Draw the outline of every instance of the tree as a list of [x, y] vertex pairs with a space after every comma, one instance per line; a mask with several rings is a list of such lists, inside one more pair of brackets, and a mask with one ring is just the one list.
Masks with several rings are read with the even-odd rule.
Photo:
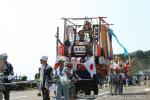
[[140, 69], [139, 67], [140, 65], [140, 63], [139, 63], [137, 58], [133, 58], [132, 60], [131, 58], [131, 73], [132, 75], [138, 73]]
[[25, 75], [21, 77], [21, 81], [27, 81], [27, 75], [26, 77]]
[[135, 54], [137, 58], [138, 60], [139, 58], [139, 60], [144, 58], [144, 52], [142, 50], [138, 50], [138, 52], [137, 50]]

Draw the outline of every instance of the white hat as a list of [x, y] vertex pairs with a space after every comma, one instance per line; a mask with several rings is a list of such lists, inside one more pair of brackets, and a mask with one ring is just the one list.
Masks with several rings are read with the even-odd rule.
[[3, 55], [0, 54], [0, 59], [4, 59]]
[[42, 56], [41, 59], [42, 60], [48, 61], [48, 57], [46, 56]]
[[57, 56], [56, 61], [58, 64], [60, 60], [61, 61], [65, 61], [64, 62], [67, 60], [66, 57], [62, 56]]
[[0, 54], [0, 56], [1, 56], [5, 59], [7, 59], [8, 56], [7, 53], [4, 53]]

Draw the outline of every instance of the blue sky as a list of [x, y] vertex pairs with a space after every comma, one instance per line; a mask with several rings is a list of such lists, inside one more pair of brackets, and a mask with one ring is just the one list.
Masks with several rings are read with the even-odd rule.
[[[111, 28], [113, 29], [119, 40], [128, 50], [128, 52], [132, 52], [136, 50], [149, 50], [150, 46], [149, 45], [150, 41], [149, 36], [150, 38], [150, 1], [148, 0], [0, 0], [0, 53], [6, 52], [9, 56], [9, 61], [13, 64], [15, 73], [17, 73], [20, 75], [28, 75], [31, 79], [33, 76], [38, 70], [36, 69], [40, 66], [39, 59], [42, 55], [48, 55], [49, 59], [49, 62], [52, 66], [55, 62], [55, 40], [54, 36], [56, 32], [56, 27], [60, 25], [60, 32], [63, 33], [63, 21], [59, 18], [66, 17], [83, 17], [87, 16], [91, 17], [96, 16], [105, 16], [108, 23], [115, 24]], [[115, 39], [113, 39], [113, 43], [114, 53], [123, 53], [123, 49], [118, 45]]]

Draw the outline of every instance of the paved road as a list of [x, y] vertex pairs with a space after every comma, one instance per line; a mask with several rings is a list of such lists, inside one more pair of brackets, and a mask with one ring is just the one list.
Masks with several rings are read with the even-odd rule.
[[102, 97], [97, 98], [97, 100], [103, 99], [104, 100], [150, 100], [150, 88], [141, 86], [142, 87], [131, 87], [131, 89], [129, 89], [129, 88], [125, 90], [125, 92], [121, 95], [113, 95], [113, 96], [109, 94], [101, 96]]
[[[150, 87], [144, 86], [133, 86], [131, 87], [127, 87], [123, 89], [125, 90], [123, 94], [124, 95], [110, 95], [109, 90], [109, 88], [107, 88], [101, 89], [99, 94], [95, 100], [145, 100], [150, 100]], [[38, 97], [37, 95], [37, 91], [35, 90], [29, 90], [27, 91], [12, 91], [11, 94], [11, 99], [9, 100], [42, 100], [42, 97]], [[83, 94], [79, 94], [78, 99], [76, 100], [87, 100], [85, 95]], [[94, 100], [92, 97], [92, 96], [89, 97], [92, 98], [88, 100]], [[51, 100], [55, 100], [52, 98], [51, 96]], [[52, 96], [53, 96], [53, 94], [49, 95]]]

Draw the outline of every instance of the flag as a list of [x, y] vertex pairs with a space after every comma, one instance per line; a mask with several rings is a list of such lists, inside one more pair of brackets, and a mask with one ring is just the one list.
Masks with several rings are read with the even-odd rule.
[[113, 30], [109, 29], [108, 30], [109, 34], [110, 34], [115, 37], [115, 38], [120, 46], [124, 49], [124, 56], [128, 56], [128, 52], [126, 48], [120, 43], [117, 37], [113, 32]]
[[84, 65], [86, 68], [90, 73], [92, 78], [93, 78], [93, 75], [96, 74], [96, 69], [94, 61], [94, 58], [89, 58], [84, 64]]

